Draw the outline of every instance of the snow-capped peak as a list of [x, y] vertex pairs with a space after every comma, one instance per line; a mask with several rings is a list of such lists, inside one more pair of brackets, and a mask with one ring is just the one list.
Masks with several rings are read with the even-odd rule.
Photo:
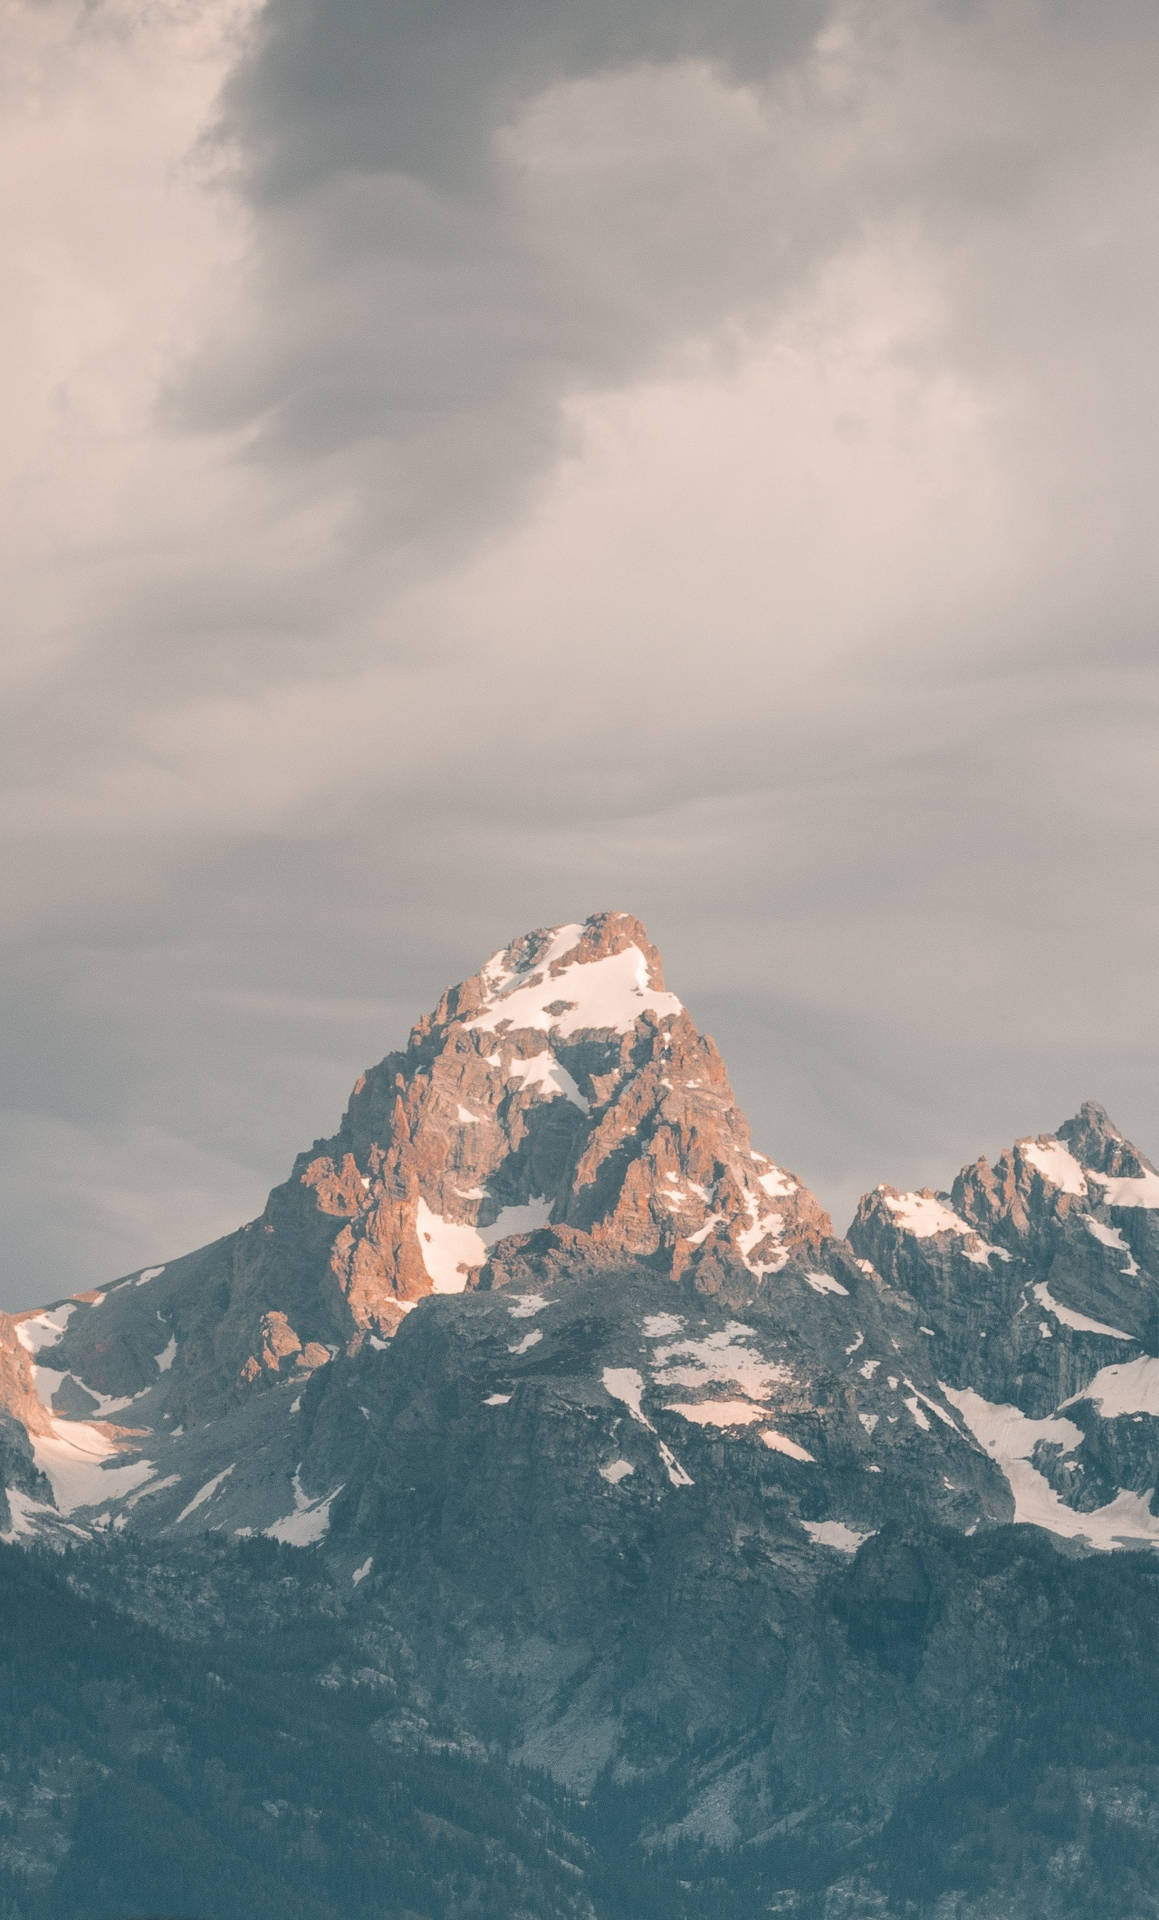
[[478, 977], [483, 990], [480, 1008], [464, 1024], [471, 1030], [492, 1031], [504, 1026], [555, 1033], [566, 1037], [585, 1030], [626, 1033], [646, 1011], [663, 1020], [684, 1012], [679, 998], [663, 989], [658, 960], [637, 922], [627, 915], [607, 914], [528, 935], [490, 958]]

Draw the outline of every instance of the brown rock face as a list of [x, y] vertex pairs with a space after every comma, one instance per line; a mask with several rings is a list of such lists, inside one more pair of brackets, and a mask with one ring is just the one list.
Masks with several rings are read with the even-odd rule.
[[246, 1359], [240, 1372], [240, 1382], [248, 1385], [264, 1377], [270, 1380], [308, 1373], [331, 1358], [331, 1350], [319, 1342], [309, 1342], [304, 1346], [283, 1312], [275, 1310], [263, 1315], [260, 1322], [260, 1341], [257, 1351]]
[[526, 934], [449, 994], [413, 1032], [406, 1053], [390, 1056], [358, 1083], [339, 1137], [297, 1175], [312, 1207], [345, 1219], [331, 1250], [330, 1269], [357, 1326], [388, 1333], [408, 1306], [422, 1295], [535, 1275], [547, 1280], [571, 1265], [645, 1265], [705, 1287], [749, 1296], [795, 1254], [814, 1259], [831, 1225], [801, 1184], [753, 1150], [718, 1052], [664, 985], [660, 959], [637, 920], [625, 914], [601, 914], [586, 923]]
[[42, 1434], [50, 1431], [51, 1419], [36, 1392], [34, 1383], [33, 1350], [23, 1344], [17, 1331], [21, 1323], [37, 1316], [0, 1314], [0, 1404], [5, 1412], [13, 1416], [27, 1432]]
[[981, 1158], [961, 1171], [948, 1194], [879, 1189], [862, 1200], [848, 1237], [856, 1252], [868, 1259], [888, 1283], [912, 1296], [935, 1341], [940, 1379], [995, 1406], [1014, 1406], [1031, 1419], [1060, 1418], [1053, 1466], [1048, 1449], [1040, 1455], [1041, 1471], [1080, 1508], [1103, 1506], [1127, 1489], [1152, 1495], [1156, 1477], [1149, 1399], [1136, 1392], [1129, 1406], [1105, 1420], [1082, 1397], [1103, 1368], [1132, 1368], [1159, 1349], [1159, 1175], [1093, 1102], [1054, 1131], [1016, 1141], [993, 1161]]
[[338, 1133], [301, 1156], [289, 1181], [274, 1189], [260, 1218], [211, 1248], [119, 1284], [74, 1313], [56, 1359], [91, 1395], [136, 1396], [144, 1415], [187, 1426], [215, 1416], [230, 1402], [310, 1372], [354, 1340], [390, 1336], [413, 1305], [429, 1293], [498, 1287], [517, 1277], [546, 1283], [579, 1270], [647, 1270], [740, 1305], [770, 1283], [792, 1261], [816, 1263], [831, 1223], [801, 1183], [754, 1150], [716, 1049], [665, 986], [659, 956], [631, 915], [606, 912], [581, 923], [526, 934], [445, 995], [408, 1041], [359, 1079]]

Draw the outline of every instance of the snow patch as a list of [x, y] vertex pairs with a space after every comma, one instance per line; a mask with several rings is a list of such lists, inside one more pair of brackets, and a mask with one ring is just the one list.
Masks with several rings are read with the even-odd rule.
[[465, 1222], [454, 1222], [436, 1214], [421, 1196], [417, 1204], [416, 1227], [422, 1259], [433, 1290], [438, 1293], [453, 1293], [465, 1290], [469, 1272], [484, 1265], [490, 1247], [509, 1234], [529, 1232], [548, 1224], [553, 1202], [539, 1195], [526, 1203], [502, 1208], [494, 1222], [484, 1227]]
[[879, 1189], [886, 1204], [903, 1230], [920, 1239], [929, 1238], [942, 1233], [953, 1233], [968, 1242], [962, 1249], [963, 1256], [975, 1264], [988, 1266], [992, 1255], [1008, 1263], [1011, 1256], [1003, 1250], [987, 1244], [968, 1223], [932, 1194], [912, 1192], [895, 1195]]
[[767, 1418], [767, 1409], [742, 1400], [730, 1399], [691, 1403], [669, 1404], [666, 1409], [693, 1423], [728, 1428], [746, 1425]]
[[756, 1197], [748, 1193], [745, 1198], [750, 1223], [736, 1234], [737, 1245], [745, 1265], [758, 1278], [781, 1271], [788, 1262], [789, 1256], [787, 1249], [778, 1248], [770, 1259], [758, 1260], [753, 1257], [756, 1248], [767, 1238], [780, 1239], [784, 1231], [784, 1220], [778, 1211], [761, 1216]]
[[1127, 1264], [1120, 1269], [1121, 1273], [1128, 1277], [1135, 1277], [1141, 1271], [1120, 1229], [1105, 1224], [1088, 1215], [1081, 1216], [1089, 1233], [1104, 1246], [1127, 1254]]
[[180, 1475], [172, 1474], [157, 1480], [151, 1481], [131, 1494], [122, 1504], [118, 1520], [143, 1500], [182, 1484]]
[[[77, 1386], [96, 1403], [91, 1416], [103, 1421], [123, 1411], [145, 1396], [149, 1392], [149, 1388], [142, 1389], [133, 1395], [116, 1396], [103, 1394], [88, 1385], [76, 1375], [57, 1375], [57, 1388], [49, 1391], [56, 1391], [64, 1379], [71, 1377]], [[44, 1368], [33, 1368], [38, 1395], [44, 1400], [44, 1396], [41, 1392], [39, 1376], [50, 1371]]]
[[1068, 1407], [1086, 1401], [1096, 1405], [1103, 1419], [1139, 1414], [1159, 1417], [1159, 1358], [1145, 1355], [1130, 1361], [1110, 1365], [1099, 1370], [1085, 1388], [1062, 1404]]
[[[646, 1010], [661, 1018], [672, 1017], [684, 1011], [675, 994], [653, 991], [648, 982], [648, 962], [642, 951], [633, 945], [593, 962], [574, 962], [553, 976], [549, 970], [553, 960], [573, 948], [583, 929], [565, 928], [532, 970], [485, 973], [493, 995], [492, 1003], [466, 1024], [467, 1029], [493, 1030], [506, 1021], [516, 1028], [558, 1032], [565, 1036], [584, 1030], [629, 1031]], [[562, 1013], [551, 1014], [546, 1009], [562, 1002], [570, 1003]], [[557, 956], [560, 939], [567, 941]]]
[[356, 1586], [371, 1573], [374, 1563], [373, 1556], [368, 1556], [364, 1562], [352, 1572], [352, 1584]]
[[581, 1093], [573, 1077], [549, 1049], [528, 1059], [513, 1059], [508, 1067], [508, 1078], [520, 1082], [525, 1090], [538, 1087], [545, 1098], [563, 1097], [585, 1114], [590, 1114], [590, 1103]]
[[0, 1541], [10, 1545], [19, 1539], [37, 1536], [40, 1530], [38, 1522], [45, 1519], [54, 1519], [58, 1516], [53, 1508], [32, 1498], [16, 1488], [11, 1486], [6, 1489], [10, 1513], [10, 1527], [0, 1533]]
[[655, 1431], [651, 1423], [643, 1413], [641, 1403], [645, 1382], [638, 1370], [630, 1368], [604, 1368], [602, 1375], [602, 1383], [609, 1396], [625, 1405], [634, 1419], [651, 1431]]
[[944, 1231], [966, 1236], [973, 1231], [963, 1219], [932, 1195], [911, 1192], [894, 1195], [883, 1192], [884, 1201], [902, 1229], [919, 1238], [931, 1237]]
[[175, 1334], [171, 1336], [165, 1347], [155, 1357], [157, 1369], [162, 1373], [169, 1371], [172, 1367], [177, 1348], [177, 1342]]
[[508, 1310], [512, 1318], [524, 1318], [531, 1317], [553, 1304], [541, 1295], [536, 1293], [520, 1296], [508, 1302]]
[[503, 1207], [494, 1222], [479, 1229], [482, 1240], [488, 1249], [508, 1236], [531, 1233], [549, 1224], [554, 1202], [546, 1196], [534, 1196], [526, 1202]]
[[827, 1546], [847, 1554], [854, 1554], [863, 1542], [872, 1535], [868, 1532], [860, 1532], [839, 1521], [800, 1521], [803, 1529], [815, 1543]]
[[1018, 1143], [1024, 1159], [1034, 1167], [1049, 1184], [1064, 1192], [1081, 1196], [1086, 1194], [1086, 1179], [1080, 1163], [1061, 1141], [1053, 1137]]
[[687, 1237], [689, 1244], [694, 1246], [702, 1244], [725, 1218], [722, 1212], [714, 1212], [707, 1217], [701, 1227]]
[[1066, 1307], [1054, 1299], [1045, 1283], [1036, 1283], [1032, 1289], [1033, 1295], [1041, 1307], [1053, 1315], [1056, 1320], [1073, 1330], [1128, 1341], [1132, 1340], [1133, 1336], [1119, 1329], [1091, 1318]]
[[178, 1515], [172, 1525], [177, 1526], [211, 1499], [218, 1489], [235, 1469], [236, 1462], [231, 1464], [205, 1483]]
[[328, 1530], [330, 1522], [330, 1507], [343, 1489], [344, 1483], [325, 1496], [311, 1500], [302, 1487], [299, 1468], [294, 1471], [292, 1482], [295, 1505], [294, 1511], [264, 1529], [265, 1536], [298, 1547], [308, 1547], [321, 1539]]
[[642, 1330], [645, 1336], [650, 1339], [664, 1338], [683, 1332], [683, 1321], [676, 1316], [666, 1312], [646, 1317], [643, 1323]]
[[[603, 1385], [609, 1396], [625, 1405], [634, 1419], [649, 1431], [655, 1433], [655, 1428], [643, 1413], [641, 1404], [644, 1382], [638, 1370], [630, 1368], [604, 1368], [602, 1375]], [[658, 1439], [658, 1449], [672, 1486], [692, 1486], [693, 1481], [665, 1443]]]
[[663, 1441], [658, 1441], [659, 1454], [665, 1466], [671, 1484], [678, 1487], [694, 1485], [693, 1480]]
[[[959, 1438], [963, 1438], [961, 1431], [951, 1416], [931, 1398], [916, 1387], [907, 1376], [904, 1383], [910, 1390], [911, 1394], [931, 1412]], [[928, 1423], [920, 1418], [918, 1412], [911, 1407], [918, 1424], [928, 1427]], [[907, 1398], [907, 1407], [911, 1404]]]
[[753, 1331], [742, 1323], [734, 1322], [700, 1340], [682, 1339], [656, 1350], [654, 1356], [656, 1384], [663, 1386], [707, 1387], [713, 1385], [735, 1385], [754, 1399], [764, 1399], [775, 1386], [793, 1379], [792, 1370], [783, 1364], [767, 1361], [747, 1344], [754, 1338]]
[[462, 1125], [482, 1124], [480, 1117], [460, 1104], [457, 1107], [457, 1121]]
[[74, 1378], [67, 1370], [53, 1368], [43, 1365], [32, 1365], [31, 1373], [34, 1392], [43, 1406], [51, 1412], [54, 1408], [55, 1396], [65, 1381]]
[[845, 1297], [849, 1297], [849, 1290], [832, 1276], [826, 1273], [814, 1271], [809, 1271], [804, 1276], [808, 1285], [819, 1294], [835, 1294]]
[[502, 1406], [508, 1404], [512, 1398], [511, 1394], [494, 1393], [486, 1397], [483, 1403], [486, 1406], [491, 1407]]
[[1159, 1174], [1152, 1170], [1146, 1170], [1138, 1177], [1111, 1177], [1099, 1174], [1091, 1174], [1091, 1179], [1099, 1181], [1103, 1187], [1105, 1204], [1113, 1207], [1159, 1209]]
[[[1146, 1496], [1122, 1490], [1104, 1507], [1083, 1514], [1067, 1506], [1045, 1478], [1029, 1462], [1037, 1441], [1058, 1442], [1068, 1452], [1083, 1439], [1081, 1430], [1069, 1420], [1055, 1416], [1033, 1421], [1014, 1406], [991, 1404], [971, 1390], [954, 1390], [941, 1383], [944, 1396], [957, 1407], [977, 1440], [1005, 1474], [1015, 1501], [1014, 1522], [1035, 1525], [1064, 1537], [1082, 1539], [1095, 1549], [1108, 1552], [1118, 1547], [1159, 1542], [1159, 1518], [1150, 1513]], [[1156, 1370], [1156, 1388], [1159, 1392], [1159, 1361], [1149, 1362]], [[1105, 1374], [1125, 1373], [1128, 1368], [1107, 1368]], [[1134, 1362], [1129, 1368], [1148, 1363]]]
[[600, 1476], [611, 1485], [616, 1485], [635, 1471], [631, 1463], [623, 1459], [618, 1459], [598, 1468]]
[[760, 1438], [766, 1446], [800, 1462], [815, 1463], [815, 1457], [805, 1449], [777, 1430], [769, 1428], [762, 1431]]
[[454, 1293], [465, 1289], [469, 1271], [482, 1266], [486, 1259], [486, 1245], [477, 1227], [473, 1224], [452, 1222], [434, 1213], [421, 1196], [417, 1208], [416, 1225], [422, 1259], [433, 1289], [436, 1293]]
[[30, 1353], [34, 1354], [57, 1345], [63, 1336], [70, 1318], [76, 1310], [76, 1303], [70, 1302], [51, 1310], [38, 1313], [16, 1323], [15, 1330], [18, 1341]]
[[143, 1459], [118, 1468], [106, 1464], [120, 1452], [116, 1440], [101, 1428], [85, 1422], [53, 1419], [49, 1435], [29, 1435], [37, 1466], [49, 1480], [58, 1512], [66, 1514], [83, 1507], [102, 1505], [133, 1490], [153, 1474], [153, 1463]]
[[514, 1355], [522, 1355], [539, 1343], [543, 1337], [542, 1328], [535, 1328], [527, 1333], [521, 1340], [509, 1346], [509, 1352]]
[[491, 997], [503, 997], [522, 987], [525, 982], [564, 958], [576, 947], [583, 933], [583, 923], [566, 923], [549, 930], [550, 937], [538, 960], [513, 965], [509, 957], [511, 949], [501, 949], [493, 954], [480, 972]]
[[163, 1275], [167, 1269], [162, 1265], [148, 1268], [142, 1271], [136, 1278], [134, 1284], [138, 1286], [146, 1284]]

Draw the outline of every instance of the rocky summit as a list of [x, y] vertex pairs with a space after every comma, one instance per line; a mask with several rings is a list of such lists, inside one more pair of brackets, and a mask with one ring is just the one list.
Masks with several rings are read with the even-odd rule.
[[[78, 1688], [128, 1687], [135, 1754], [169, 1821], [178, 1805], [212, 1880], [197, 1895], [214, 1914], [591, 1916], [916, 1915], [977, 1920], [1159, 1914], [1159, 1877], [1139, 1866], [1159, 1834], [1159, 1755], [1150, 1704], [1159, 1536], [1159, 1174], [1096, 1107], [961, 1172], [951, 1191], [867, 1194], [844, 1240], [798, 1178], [753, 1146], [718, 1052], [665, 983], [659, 954], [627, 913], [525, 934], [444, 996], [406, 1043], [359, 1078], [337, 1132], [302, 1154], [259, 1218], [215, 1244], [42, 1309], [0, 1317], [0, 1503], [12, 1603], [61, 1619]], [[0, 1915], [115, 1914], [188, 1897], [188, 1882], [132, 1879], [131, 1801], [110, 1730], [57, 1701], [58, 1733], [33, 1742], [0, 1813]], [[200, 1670], [235, 1703], [208, 1750], [182, 1702]], [[156, 1681], [127, 1680], [107, 1650], [146, 1634]], [[51, 1778], [62, 1810], [50, 1836], [20, 1813]], [[308, 1745], [312, 1765], [273, 1777], [267, 1741]], [[248, 1716], [267, 1730], [259, 1757], [239, 1758]], [[351, 1769], [379, 1798], [351, 1800]]]

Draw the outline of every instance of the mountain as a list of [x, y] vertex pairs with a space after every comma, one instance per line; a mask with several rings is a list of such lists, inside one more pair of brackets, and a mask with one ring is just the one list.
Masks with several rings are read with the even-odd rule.
[[[716, 1049], [665, 985], [658, 953], [628, 914], [528, 934], [491, 958], [357, 1084], [337, 1133], [301, 1155], [258, 1219], [209, 1247], [40, 1310], [0, 1317], [0, 1460], [7, 1540], [56, 1553], [74, 1601], [99, 1609], [95, 1644], [130, 1619], [160, 1638], [165, 1661], [210, 1673], [212, 1634], [229, 1634], [240, 1665], [278, 1673], [260, 1711], [309, 1719], [321, 1769], [353, 1766], [350, 1725], [392, 1764], [390, 1792], [418, 1834], [450, 1767], [462, 1807], [521, 1806], [486, 1881], [473, 1814], [456, 1815], [464, 1867], [385, 1911], [511, 1913], [520, 1860], [537, 1862], [537, 1911], [631, 1920], [642, 1914], [950, 1915], [986, 1920], [1159, 1911], [1133, 1862], [1159, 1822], [1159, 1756], [1145, 1716], [1159, 1530], [1159, 1175], [1096, 1108], [961, 1173], [950, 1193], [867, 1194], [845, 1240], [798, 1178], [754, 1148]], [[203, 1769], [174, 1761], [210, 1859], [236, 1845]], [[375, 1839], [360, 1830], [325, 1855], [375, 1862]], [[322, 1867], [310, 1898], [357, 1914]], [[44, 1856], [42, 1912], [72, 1882]], [[1078, 1750], [1059, 1718], [1064, 1700], [1091, 1733]], [[82, 1859], [82, 1811], [60, 1859]], [[1005, 1808], [1006, 1846], [981, 1836]], [[1050, 1819], [1087, 1837], [1054, 1846]], [[237, 1716], [258, 1711], [238, 1681]]]
[[[232, 1523], [309, 1532], [291, 1422], [304, 1382], [338, 1358], [387, 1341], [417, 1304], [432, 1295], [494, 1291], [514, 1283], [547, 1285], [577, 1270], [667, 1277], [735, 1309], [755, 1299], [767, 1277], [816, 1265], [831, 1233], [829, 1218], [796, 1178], [753, 1150], [718, 1053], [663, 984], [659, 957], [630, 915], [610, 914], [522, 938], [446, 996], [407, 1044], [359, 1079], [338, 1133], [299, 1157], [289, 1181], [272, 1192], [262, 1217], [215, 1245], [48, 1310], [0, 1321], [0, 1388], [8, 1414], [26, 1433], [59, 1510], [133, 1517], [133, 1525], [168, 1528], [207, 1482], [229, 1470]], [[36, 1524], [28, 1475], [16, 1488], [20, 1524]], [[203, 1525], [209, 1494], [189, 1515]]]
[[[1008, 1493], [941, 1392], [910, 1302], [860, 1266], [802, 1182], [754, 1149], [716, 1049], [664, 985], [659, 956], [630, 915], [609, 914], [523, 937], [446, 995], [407, 1044], [359, 1079], [338, 1133], [302, 1155], [259, 1219], [216, 1245], [0, 1327], [15, 1447], [27, 1438], [24, 1478], [10, 1483], [14, 1530], [55, 1528], [57, 1514], [154, 1533], [246, 1528], [299, 1544], [340, 1539], [378, 1446], [375, 1407], [402, 1380], [408, 1433], [420, 1418], [414, 1385], [428, 1343], [443, 1336], [443, 1398], [461, 1369], [470, 1417], [463, 1444], [469, 1457], [517, 1416], [497, 1414], [519, 1383], [547, 1380], [585, 1409], [597, 1488], [626, 1417], [642, 1435], [664, 1425], [648, 1456], [669, 1487], [690, 1479], [678, 1455], [727, 1436], [768, 1475], [804, 1476], [814, 1524], [861, 1537], [889, 1513], [900, 1471], [909, 1501], [916, 1471], [930, 1513], [964, 1527], [1009, 1513]], [[563, 1338], [589, 1295], [600, 1303], [599, 1338]], [[916, 1430], [923, 1466], [905, 1461]]]
[[991, 1167], [984, 1158], [961, 1171], [950, 1195], [879, 1190], [863, 1199], [848, 1238], [858, 1253], [916, 1302], [927, 1324], [947, 1396], [981, 1445], [1002, 1468], [1015, 1498], [1015, 1518], [1100, 1547], [1159, 1542], [1155, 1503], [1159, 1395], [1159, 1173], [1116, 1131], [1101, 1107], [1089, 1102], [1055, 1133], [1017, 1142]]
[[[520, 1920], [595, 1920], [585, 1884], [589, 1847], [560, 1818], [555, 1804], [478, 1751], [397, 1749], [377, 1736], [374, 1694], [349, 1690], [338, 1698], [303, 1674], [302, 1647], [324, 1636], [332, 1654], [345, 1648], [325, 1583], [289, 1571], [293, 1550], [263, 1542], [171, 1562], [156, 1554], [147, 1565], [117, 1544], [59, 1554], [0, 1548], [0, 1608], [4, 1653], [0, 1671], [0, 1912], [6, 1920], [124, 1920], [124, 1916], [241, 1916], [249, 1920], [372, 1920], [425, 1912], [509, 1913]], [[196, 1601], [196, 1632], [142, 1617], [143, 1603], [158, 1586]]]

